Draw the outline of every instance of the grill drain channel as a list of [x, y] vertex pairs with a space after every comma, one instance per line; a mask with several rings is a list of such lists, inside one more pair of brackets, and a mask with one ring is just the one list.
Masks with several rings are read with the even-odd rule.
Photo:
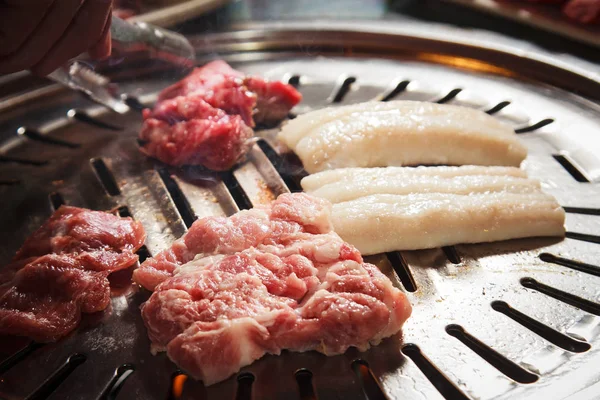
[[300, 400], [318, 400], [317, 396], [316, 396], [313, 384], [313, 373], [306, 369], [300, 369], [294, 373], [295, 378], [298, 385], [298, 389], [300, 397]]
[[109, 383], [106, 388], [102, 395], [100, 396], [99, 400], [117, 400], [119, 392], [127, 380], [135, 370], [135, 367], [131, 364], [124, 364], [116, 369], [113, 379]]
[[495, 301], [491, 303], [493, 309], [507, 316], [531, 331], [536, 334], [555, 345], [568, 351], [576, 353], [580, 353], [588, 351], [591, 347], [588, 343], [578, 341], [557, 331], [550, 327], [513, 308], [505, 302], [501, 301]]
[[432, 384], [433, 384], [446, 400], [468, 400], [468, 397], [459, 389], [426, 357], [422, 353], [419, 347], [414, 344], [407, 344], [402, 349], [402, 353], [411, 359]]
[[252, 388], [255, 378], [253, 374], [249, 373], [243, 373], [237, 376], [237, 389], [235, 397], [235, 400], [252, 400]]
[[527, 277], [520, 280], [521, 285], [529, 289], [535, 290], [546, 295], [582, 310], [595, 315], [600, 316], [600, 304], [593, 302], [563, 291], [541, 283], [530, 277]]
[[592, 275], [600, 277], [600, 266], [598, 266], [560, 257], [547, 253], [543, 253], [538, 257], [543, 261], [549, 263], [553, 263]]
[[41, 133], [36, 130], [29, 128], [25, 127], [21, 127], [17, 129], [17, 135], [25, 137], [33, 141], [51, 145], [59, 146], [68, 148], [73, 149], [77, 149], [82, 145], [75, 143], [50, 137]]
[[373, 374], [367, 362], [361, 359], [357, 359], [351, 365], [353, 370], [358, 378], [362, 388], [365, 395], [368, 400], [388, 400], [387, 396], [384, 393], [379, 382], [377, 380]]
[[459, 325], [447, 325], [446, 332], [460, 341], [502, 373], [515, 381], [521, 383], [533, 383], [538, 380], [538, 376], [531, 373], [508, 359], [465, 331], [463, 327]]
[[79, 354], [74, 354], [56, 371], [38, 388], [30, 395], [25, 400], [41, 400], [45, 399], [63, 383], [75, 369], [86, 361], [86, 356]]

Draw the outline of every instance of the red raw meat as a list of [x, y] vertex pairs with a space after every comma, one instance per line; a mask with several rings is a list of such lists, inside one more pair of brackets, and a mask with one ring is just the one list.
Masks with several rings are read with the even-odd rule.
[[148, 260], [134, 273], [134, 280], [156, 290], [142, 308], [142, 315], [152, 342], [153, 352], [167, 350], [168, 356], [179, 366], [208, 385], [221, 381], [266, 354], [279, 354], [281, 350], [303, 351], [316, 350], [328, 355], [341, 354], [351, 346], [364, 350], [399, 331], [411, 312], [411, 307], [406, 298], [375, 266], [365, 263], [357, 250], [332, 232], [329, 219], [330, 203], [299, 193], [280, 196], [271, 206], [241, 212], [229, 218], [207, 218], [197, 221], [185, 236], [153, 260]]
[[112, 272], [129, 267], [139, 259], [135, 252], [143, 245], [145, 234], [141, 224], [128, 218], [121, 218], [109, 213], [93, 211], [62, 205], [49, 220], [26, 240], [10, 265], [3, 267], [0, 276], [0, 334], [27, 336], [39, 342], [54, 341], [74, 330], [81, 318], [81, 313], [91, 313], [104, 310], [110, 303], [110, 286], [107, 277]]
[[327, 201], [305, 195], [297, 194], [293, 196], [281, 196], [269, 207], [258, 207], [240, 212], [228, 218], [222, 217], [208, 217], [195, 221], [187, 233], [168, 249], [145, 261], [133, 274], [133, 280], [149, 290], [154, 290], [159, 283], [172, 276], [177, 267], [190, 261], [198, 254], [214, 255], [219, 254], [232, 254], [261, 244], [268, 245], [288, 245], [303, 232], [314, 233], [326, 233], [333, 230], [329, 219], [330, 206]]
[[247, 151], [252, 143], [250, 139], [253, 135], [252, 129], [247, 126], [238, 115], [227, 115], [223, 110], [212, 107], [198, 96], [180, 97], [159, 102], [153, 111], [144, 110], [144, 122], [140, 135], [142, 142], [142, 152], [163, 162], [174, 166], [189, 165], [203, 165], [208, 168], [217, 171], [230, 169]]
[[571, 19], [584, 24], [600, 24], [600, 0], [570, 0], [563, 8], [563, 12]]
[[225, 62], [220, 59], [209, 63], [202, 67], [194, 69], [187, 77], [162, 91], [159, 96], [159, 102], [168, 99], [180, 96], [198, 95], [214, 107], [222, 109], [231, 114], [240, 115], [248, 126], [254, 127], [256, 123], [272, 123], [285, 118], [292, 107], [301, 101], [301, 95], [293, 86], [279, 82], [273, 82], [257, 77], [247, 77], [242, 73], [233, 69]]

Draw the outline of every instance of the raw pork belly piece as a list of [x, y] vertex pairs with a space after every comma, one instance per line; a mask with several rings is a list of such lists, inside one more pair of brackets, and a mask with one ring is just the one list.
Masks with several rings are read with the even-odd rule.
[[335, 231], [346, 241], [359, 249], [363, 255], [399, 250], [411, 250], [431, 248], [464, 243], [475, 243], [538, 236], [564, 236], [565, 212], [553, 197], [542, 192], [540, 182], [527, 178], [524, 172], [517, 168], [499, 167], [462, 166], [458, 167], [419, 167], [355, 168], [326, 171], [311, 175], [302, 180], [302, 187], [313, 195], [325, 198], [333, 203], [332, 219]]
[[202, 67], [194, 69], [187, 77], [162, 91], [159, 96], [159, 102], [168, 99], [179, 96], [198, 95], [214, 107], [222, 109], [231, 114], [240, 115], [248, 126], [254, 127], [256, 123], [269, 123], [278, 121], [286, 117], [289, 110], [301, 100], [301, 95], [293, 86], [279, 82], [273, 82], [257, 77], [247, 77], [241, 72], [235, 70], [222, 60], [218, 60], [209, 63]]
[[363, 262], [361, 254], [332, 231], [329, 219], [330, 206], [328, 202], [302, 194], [289, 194], [281, 196], [268, 207], [241, 212], [229, 218], [208, 218], [195, 222], [189, 232], [170, 249], [158, 255], [154, 261], [147, 260], [136, 272], [134, 279], [143, 284], [156, 284], [154, 293], [142, 308], [142, 315], [152, 342], [153, 351], [167, 351], [168, 356], [179, 366], [208, 385], [221, 381], [266, 354], [279, 354], [281, 350], [303, 351], [314, 350], [330, 355], [339, 354], [352, 347], [364, 350], [399, 331], [411, 312], [411, 307], [403, 293], [392, 285], [391, 281], [374, 266]]
[[143, 245], [145, 234], [141, 224], [128, 218], [121, 218], [109, 213], [93, 211], [74, 207], [61, 206], [48, 221], [27, 239], [10, 264], [0, 269], [0, 334], [27, 336], [39, 342], [54, 341], [74, 330], [81, 318], [81, 313], [91, 313], [103, 310], [110, 304], [110, 286], [107, 278], [110, 273], [133, 265], [139, 259], [135, 252]]
[[498, 192], [502, 191], [516, 193], [536, 192], [540, 190], [540, 182], [528, 179], [524, 171], [514, 167], [497, 167], [463, 166], [461, 167], [417, 167], [347, 168], [325, 171], [308, 176], [302, 179], [301, 184], [304, 190], [309, 194], [326, 199], [334, 204], [374, 194], [395, 194], [402, 195], [414, 193], [450, 193], [466, 195], [472, 193]]
[[202, 165], [213, 170], [227, 170], [240, 160], [250, 147], [252, 143], [250, 139], [253, 135], [252, 129], [248, 127], [238, 115], [229, 115], [222, 110], [213, 107], [198, 96], [181, 97], [181, 96], [158, 103], [154, 110], [144, 110], [144, 122], [140, 135], [142, 143], [141, 151], [149, 156], [154, 157], [167, 164], [177, 166], [186, 165]]
[[374, 167], [401, 166], [425, 164], [430, 165], [484, 165], [519, 166], [527, 153], [526, 148], [518, 140], [514, 130], [484, 112], [465, 107], [416, 101], [392, 101], [388, 102], [369, 102], [346, 106], [318, 110], [301, 115], [285, 124], [279, 134], [279, 139], [298, 155], [308, 173], [314, 173], [330, 169], [353, 167]]

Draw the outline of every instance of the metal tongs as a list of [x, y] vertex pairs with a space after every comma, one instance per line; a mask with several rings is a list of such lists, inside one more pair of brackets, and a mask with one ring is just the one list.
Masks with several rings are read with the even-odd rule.
[[[112, 47], [120, 54], [125, 54], [129, 52], [148, 52], [151, 58], [164, 60], [181, 66], [185, 68], [190, 68], [194, 65], [195, 55], [195, 50], [189, 42], [183, 35], [142, 22], [129, 23], [113, 15], [111, 26]], [[106, 77], [97, 73], [80, 60], [72, 60], [48, 75], [50, 79], [71, 89], [82, 92], [94, 101], [122, 114], [129, 111], [129, 107], [118, 94], [118, 88]]]

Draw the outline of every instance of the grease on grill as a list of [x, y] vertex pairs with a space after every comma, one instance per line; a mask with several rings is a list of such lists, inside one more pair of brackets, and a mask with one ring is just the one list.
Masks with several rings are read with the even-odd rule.
[[402, 353], [411, 359], [426, 377], [446, 399], [468, 400], [468, 397], [461, 391], [426, 357], [422, 353], [420, 349], [417, 345], [411, 343], [405, 345], [402, 349]]
[[578, 353], [587, 351], [592, 347], [587, 343], [575, 340], [534, 319], [523, 313], [513, 308], [504, 301], [494, 301], [491, 305], [493, 309], [507, 316], [526, 328], [553, 344], [568, 351]]
[[63, 383], [75, 369], [86, 361], [86, 356], [81, 354], [74, 354], [68, 358], [66, 362], [57, 370], [50, 375], [44, 383], [40, 386], [31, 394], [25, 400], [40, 400], [45, 399]]
[[124, 127], [122, 127], [105, 122], [97, 118], [91, 116], [87, 113], [83, 111], [76, 109], [72, 109], [67, 112], [67, 116], [81, 122], [94, 126], [105, 129], [116, 131], [122, 131]]
[[313, 376], [312, 372], [307, 369], [303, 368], [296, 371], [294, 375], [298, 385], [300, 400], [317, 400], [318, 398], [315, 393], [312, 380]]
[[386, 253], [387, 257], [396, 273], [400, 279], [405, 289], [410, 292], [414, 292], [417, 290], [417, 286], [409, 267], [407, 263], [404, 258], [400, 252], [392, 252]]
[[24, 127], [19, 127], [17, 130], [17, 134], [19, 135], [38, 142], [53, 145], [65, 147], [73, 149], [79, 148], [81, 146], [78, 144], [63, 140], [50, 137], [41, 133], [36, 130], [30, 128]]
[[538, 376], [531, 373], [508, 359], [485, 344], [464, 330], [462, 326], [453, 324], [446, 327], [446, 332], [450, 335], [456, 338], [489, 363], [505, 375], [517, 382], [522, 383], [533, 383], [538, 380]]
[[100, 397], [99, 400], [116, 400], [119, 393], [126, 381], [131, 375], [135, 370], [135, 366], [131, 364], [123, 364], [116, 369], [113, 377]]
[[96, 175], [106, 192], [111, 196], [116, 196], [121, 194], [120, 189], [115, 179], [113, 174], [107, 165], [105, 161], [101, 158], [94, 158], [89, 160]]
[[351, 366], [354, 372], [358, 378], [364, 393], [367, 399], [372, 400], [387, 400], [387, 397], [381, 387], [379, 383], [373, 374], [367, 362], [361, 359], [358, 359], [352, 362]]
[[600, 304], [593, 302], [563, 291], [541, 283], [530, 277], [527, 277], [520, 280], [521, 285], [529, 289], [535, 290], [546, 295], [595, 315], [600, 316]]
[[538, 256], [543, 261], [548, 263], [552, 263], [566, 267], [589, 274], [600, 277], [600, 266], [585, 263], [578, 261], [560, 257], [554, 255], [549, 253], [543, 253]]

